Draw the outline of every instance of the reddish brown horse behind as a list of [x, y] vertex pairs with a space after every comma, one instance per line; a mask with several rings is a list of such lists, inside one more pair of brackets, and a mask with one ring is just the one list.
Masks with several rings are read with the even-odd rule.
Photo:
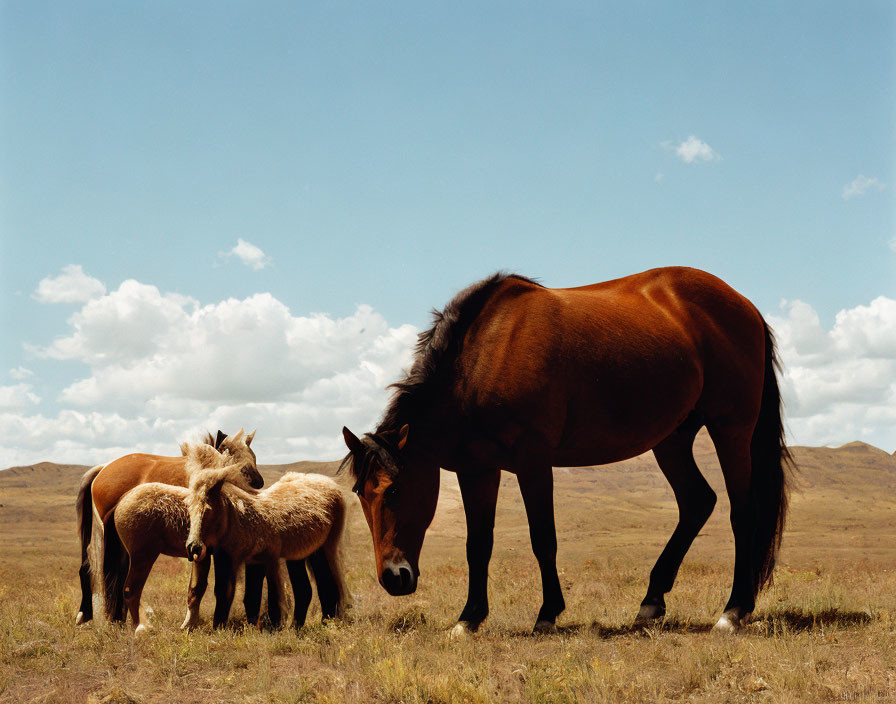
[[686, 551], [713, 509], [716, 497], [694, 462], [691, 445], [698, 430], [706, 425], [716, 447], [730, 499], [736, 554], [732, 592], [717, 628], [733, 631], [753, 611], [756, 593], [770, 579], [785, 517], [787, 501], [785, 467], [788, 457], [783, 438], [773, 337], [759, 312], [749, 301], [715, 277], [695, 269], [669, 267], [591, 286], [551, 290], [523, 277], [497, 274], [460, 292], [420, 337], [413, 368], [397, 390], [377, 430], [360, 439], [344, 428], [356, 490], [371, 529], [380, 581], [391, 594], [407, 594], [416, 588], [419, 552], [437, 502], [439, 466], [457, 473], [467, 518], [470, 579], [468, 597], [457, 627], [474, 631], [489, 612], [486, 589], [500, 469], [517, 474], [529, 521], [532, 545], [541, 570], [544, 598], [536, 628], [551, 628], [564, 605], [556, 570], [552, 467], [597, 465], [622, 460], [652, 449], [677, 498], [680, 521], [654, 568], [638, 619], [662, 618], [665, 600]]
[[[127, 555], [121, 548], [114, 525], [110, 525], [113, 510], [127, 491], [143, 483], [154, 482], [186, 487], [190, 481], [186, 473], [186, 457], [168, 457], [136, 453], [124, 456], [105, 465], [99, 465], [87, 471], [82, 479], [76, 504], [81, 548], [82, 564], [80, 570], [82, 601], [76, 620], [79, 625], [93, 618], [93, 573], [97, 571], [99, 561], [126, 560]], [[255, 455], [250, 446], [255, 432], [246, 437], [242, 430], [234, 436], [227, 436], [219, 430], [217, 437], [207, 436], [205, 443], [240, 464], [249, 484], [257, 489], [263, 486], [263, 479], [257, 469]], [[115, 569], [110, 565], [106, 573], [115, 583], [106, 585], [104, 592], [107, 615], [114, 620], [123, 620], [123, 602], [119, 584], [127, 573], [127, 565], [117, 565]], [[95, 544], [103, 538], [102, 557], [95, 554], [92, 568], [89, 554], [91, 542]]]

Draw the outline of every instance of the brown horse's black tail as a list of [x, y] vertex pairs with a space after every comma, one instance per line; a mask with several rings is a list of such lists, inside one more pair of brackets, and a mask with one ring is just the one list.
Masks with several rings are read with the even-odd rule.
[[121, 621], [125, 620], [123, 590], [129, 567], [129, 557], [116, 528], [114, 518], [115, 508], [104, 522], [103, 574], [104, 586], [104, 601], [106, 616], [111, 621]]
[[90, 548], [92, 540], [93, 517], [91, 486], [94, 480], [104, 465], [97, 465], [86, 472], [82, 477], [76, 501], [77, 523], [81, 546], [81, 565], [79, 572], [82, 595], [82, 600], [79, 612], [78, 623], [89, 621], [93, 615], [92, 605], [94, 574], [99, 572], [99, 566], [91, 557], [91, 552]]
[[752, 543], [753, 584], [754, 594], [771, 582], [777, 554], [780, 546], [788, 505], [788, 474], [793, 461], [785, 442], [781, 399], [777, 376], [780, 369], [773, 333], [765, 323], [765, 373], [760, 412], [751, 443], [751, 472], [750, 501], [753, 513], [755, 528]]

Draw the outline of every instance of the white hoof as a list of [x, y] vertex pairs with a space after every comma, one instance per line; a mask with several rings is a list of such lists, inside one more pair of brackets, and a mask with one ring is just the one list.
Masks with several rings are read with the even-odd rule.
[[555, 623], [547, 620], [538, 620], [533, 629], [533, 633], [538, 634], [555, 634], [558, 632]]
[[141, 622], [136, 628], [134, 634], [135, 638], [139, 638], [149, 633], [149, 627]]
[[449, 640], [462, 640], [471, 638], [475, 631], [468, 622], [459, 622], [449, 630], [448, 634]]
[[76, 622], [75, 620], [76, 625], [80, 625], [85, 622], [84, 621], [84, 616], [83, 612], [79, 611], [76, 617]]
[[733, 634], [739, 630], [741, 625], [740, 620], [733, 616], [734, 615], [723, 614], [714, 626], [713, 631], [718, 633]]

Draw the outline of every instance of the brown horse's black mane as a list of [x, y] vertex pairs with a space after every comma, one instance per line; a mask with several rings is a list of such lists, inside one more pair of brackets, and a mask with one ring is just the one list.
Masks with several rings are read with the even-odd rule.
[[398, 430], [407, 420], [416, 416], [415, 410], [425, 407], [431, 396], [440, 386], [439, 382], [453, 367], [452, 363], [459, 353], [462, 342], [469, 327], [501, 284], [507, 280], [517, 280], [539, 285], [536, 281], [520, 275], [506, 272], [498, 272], [461, 290], [441, 311], [432, 310], [433, 326], [419, 335], [412, 366], [405, 379], [391, 385], [395, 392], [376, 430], [376, 434]]
[[[441, 311], [432, 310], [433, 326], [419, 335], [412, 366], [405, 379], [389, 386], [396, 390], [375, 432], [368, 435], [382, 448], [394, 455], [396, 451], [382, 435], [397, 432], [408, 419], [417, 417], [417, 410], [425, 407], [439, 389], [460, 349], [464, 337], [469, 327], [501, 284], [508, 280], [517, 280], [541, 286], [538, 282], [520, 275], [506, 272], [498, 272], [461, 290]], [[356, 479], [360, 479], [365, 468], [354, 466], [351, 453], [347, 453], [340, 466], [339, 472], [348, 467]]]

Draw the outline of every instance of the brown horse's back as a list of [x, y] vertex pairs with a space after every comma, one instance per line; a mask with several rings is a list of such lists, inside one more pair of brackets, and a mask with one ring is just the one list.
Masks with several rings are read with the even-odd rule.
[[167, 457], [137, 453], [124, 456], [109, 463], [100, 471], [93, 482], [91, 489], [94, 506], [101, 520], [105, 521], [109, 514], [122, 497], [131, 489], [146, 482], [154, 482], [183, 487], [187, 486], [186, 461], [184, 457]]
[[758, 414], [763, 372], [764, 322], [752, 304], [716, 277], [698, 270], [677, 267], [653, 270], [608, 282], [570, 289], [546, 289], [526, 280], [507, 279], [487, 303], [467, 333], [461, 356], [462, 371], [456, 392], [463, 407], [477, 409], [479, 423], [509, 451], [505, 459], [512, 463], [514, 452], [531, 452], [534, 443], [545, 449], [553, 466], [603, 464], [631, 457], [651, 449], [676, 429], [695, 408], [709, 416], [722, 416], [733, 385], [740, 383], [755, 391], [755, 408], [738, 407], [737, 413]]

